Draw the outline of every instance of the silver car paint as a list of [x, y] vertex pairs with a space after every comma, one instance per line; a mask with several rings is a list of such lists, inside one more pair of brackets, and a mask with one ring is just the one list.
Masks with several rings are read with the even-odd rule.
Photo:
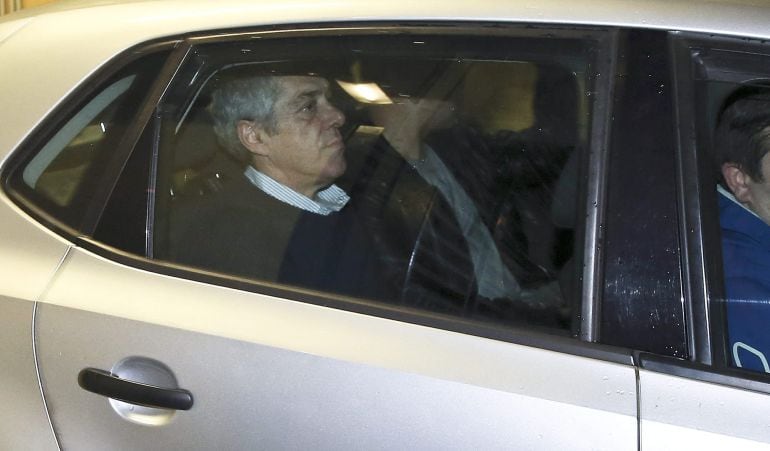
[[770, 450], [770, 395], [651, 371], [639, 370], [640, 390], [641, 442], [643, 450], [697, 449], [702, 450]]
[[0, 366], [0, 449], [17, 450], [36, 450], [57, 449], [49, 423], [38, 381], [33, 350], [33, 315], [36, 299], [44, 290], [66, 252], [68, 245], [64, 240], [39, 226], [9, 202], [5, 196], [0, 193], [0, 285], [3, 291], [0, 297], [0, 355], [2, 359]]
[[[37, 335], [41, 372], [55, 428], [65, 449], [213, 449], [559, 449], [636, 449], [635, 367], [502, 342], [165, 277], [113, 264], [79, 249], [70, 256], [39, 307]], [[169, 425], [152, 428], [127, 422], [114, 413], [106, 399], [80, 389], [73, 381], [82, 367], [108, 368], [128, 356], [142, 356], [161, 361], [173, 371], [181, 387], [193, 392], [196, 404], [191, 411], [177, 413]], [[604, 425], [599, 432], [584, 434], [598, 424]]]
[[32, 323], [34, 303], [27, 301], [0, 296], [0, 355], [2, 359], [0, 363], [0, 381], [3, 385], [0, 389], [0, 450], [57, 450], [53, 433], [49, 424], [38, 381], [32, 346]]
[[537, 374], [525, 371], [510, 362], [533, 359], [539, 368], [554, 378], [563, 372], [570, 374], [564, 377], [589, 376], [591, 369], [582, 365], [593, 360], [553, 351], [538, 349], [294, 301], [165, 276], [117, 264], [84, 250], [74, 249], [48, 290], [41, 298], [41, 302], [133, 320], [310, 354], [413, 373], [563, 402], [624, 414], [635, 414], [635, 400], [626, 395], [636, 386], [622, 381], [634, 372], [630, 365], [615, 365], [616, 370], [596, 379], [596, 384], [576, 392], [570, 384], [551, 384]]
[[[623, 398], [632, 387], [628, 380], [632, 368], [439, 331], [426, 335], [443, 349], [442, 357], [462, 359], [462, 363], [429, 358], [409, 347], [400, 347], [404, 355], [388, 355], [389, 341], [399, 342], [402, 333], [425, 329], [361, 316], [304, 306], [297, 312], [284, 306], [299, 304], [181, 281], [145, 274], [131, 280], [142, 285], [150, 275], [157, 289], [119, 293], [109, 288], [128, 274], [143, 273], [100, 260], [103, 282], [91, 293], [94, 277], [87, 274], [88, 264], [78, 263], [66, 270], [44, 300], [74, 308], [42, 305], [41, 360], [46, 384], [50, 384], [52, 411], [56, 417], [70, 399], [78, 409], [64, 422], [102, 406], [100, 421], [112, 422], [117, 416], [106, 410], [107, 401], [74, 388], [72, 370], [90, 362], [108, 367], [126, 355], [115, 355], [141, 348], [149, 354], [161, 353], [150, 345], [155, 336], [165, 337], [158, 346], [175, 351], [186, 339], [213, 340], [210, 356], [227, 355], [233, 342], [245, 347], [239, 357], [249, 356], [256, 345], [265, 353], [289, 353], [288, 362], [303, 356], [316, 358], [332, 375], [365, 372], [369, 379], [386, 383], [393, 374], [451, 384], [450, 393], [499, 391], [504, 399], [534, 402], [536, 410], [549, 402], [533, 398], [561, 386], [574, 388], [573, 399], [605, 377], [603, 368], [615, 371], [600, 388], [607, 391], [607, 404], [621, 403], [622, 409], [596, 409], [602, 422], [611, 411], [612, 424], [627, 432], [629, 423], [618, 418], [633, 418], [635, 406]], [[770, 37], [770, 15], [761, 2], [731, 5], [724, 2], [590, 0], [565, 8], [563, 1], [482, 2], [336, 2], [330, 3], [229, 1], [225, 2], [181, 1], [125, 3], [80, 10], [81, 2], [68, 2], [0, 19], [0, 31], [6, 38], [0, 46], [0, 97], [4, 108], [0, 116], [0, 163], [72, 89], [110, 58], [134, 44], [162, 36], [191, 31], [275, 23], [307, 23], [325, 21], [408, 19], [511, 21], [533, 23], [602, 24]], [[31, 321], [32, 303], [68, 246], [63, 241], [40, 229], [3, 198], [0, 207], [0, 285], [19, 295], [1, 299], [4, 344], [29, 346], [29, 330], [10, 323]], [[23, 409], [10, 411], [2, 404], [0, 418], [9, 420], [0, 432], [11, 434], [10, 450], [26, 447], [18, 436], [26, 426], [45, 423], [39, 394], [30, 383], [23, 383], [18, 394], [0, 392], [0, 400], [16, 400], [18, 395], [30, 401]], [[120, 340], [139, 344], [105, 352], [100, 361], [63, 363], [56, 352], [75, 352], [75, 348], [56, 348], [56, 326], [67, 326], [80, 347], [93, 345], [102, 350], [98, 337], [117, 348]], [[643, 401], [644, 415], [651, 414], [642, 426], [643, 443], [662, 446], [683, 432], [682, 426], [663, 427], [677, 422], [659, 420]], [[22, 351], [1, 374], [15, 380], [29, 378], [30, 355]], [[582, 368], [577, 379], [587, 385], [575, 385], [573, 377], [552, 381], [554, 359], [586, 362], [561, 368], [567, 372]], [[197, 308], [208, 303], [234, 311], [222, 326], [211, 321], [213, 310]], [[320, 328], [303, 339], [281, 335], [281, 331], [295, 322], [296, 334], [303, 336], [302, 324]], [[179, 373], [180, 384], [197, 379], [198, 388], [221, 382], [197, 373], [189, 376]], [[113, 331], [99, 329], [104, 316], [92, 315], [89, 311], [142, 321], [115, 320]], [[532, 372], [523, 372], [506, 358], [524, 352], [519, 361], [535, 362]], [[319, 329], [331, 324], [342, 322], [347, 329], [333, 339]], [[383, 343], [371, 337], [365, 350], [356, 343], [372, 325]], [[25, 443], [35, 450], [52, 447], [50, 436]], [[533, 436], [532, 447], [539, 443], [573, 449], [575, 443], [542, 441]], [[427, 344], [415, 335], [405, 341], [423, 352]], [[591, 422], [577, 417], [577, 431], [593, 430]], [[268, 320], [235, 314], [242, 310], [265, 314]], [[469, 367], [478, 357], [475, 351], [485, 352], [484, 365]], [[243, 434], [220, 421], [223, 434]], [[61, 322], [67, 318], [83, 321], [84, 331], [78, 335], [79, 324]], [[172, 314], [181, 309], [192, 311], [179, 321]], [[676, 404], [670, 404], [665, 418], [676, 413]], [[243, 380], [254, 383], [253, 374], [244, 371]], [[199, 355], [189, 355], [184, 357], [199, 364]], [[664, 436], [649, 435], [655, 426]], [[613, 437], [626, 445], [628, 437]], [[148, 327], [137, 334], [132, 327]], [[137, 299], [153, 301], [133, 305]], [[273, 312], [268, 304], [281, 306]], [[58, 383], [68, 386], [61, 393]], [[248, 404], [255, 411], [259, 403]]]

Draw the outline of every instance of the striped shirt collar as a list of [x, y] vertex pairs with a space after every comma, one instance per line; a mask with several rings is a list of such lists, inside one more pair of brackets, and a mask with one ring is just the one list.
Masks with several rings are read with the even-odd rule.
[[325, 189], [320, 191], [311, 199], [278, 182], [249, 165], [245, 170], [244, 174], [251, 183], [262, 191], [278, 200], [298, 208], [309, 212], [326, 216], [333, 212], [339, 212], [346, 204], [350, 198], [341, 188], [334, 184]]

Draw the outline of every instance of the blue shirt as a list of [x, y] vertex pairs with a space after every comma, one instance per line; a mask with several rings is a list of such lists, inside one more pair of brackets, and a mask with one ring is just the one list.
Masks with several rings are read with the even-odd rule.
[[725, 286], [727, 302], [726, 307], [727, 314], [728, 340], [733, 361], [736, 366], [762, 372], [770, 373], [768, 362], [770, 355], [770, 226], [749, 210], [735, 200], [731, 194], [720, 188], [719, 194], [720, 223], [722, 231], [723, 262]]

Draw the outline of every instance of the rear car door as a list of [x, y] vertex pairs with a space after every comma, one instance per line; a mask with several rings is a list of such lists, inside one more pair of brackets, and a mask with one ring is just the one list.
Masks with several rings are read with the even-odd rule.
[[[605, 77], [610, 34], [602, 30], [439, 25], [427, 26], [341, 27], [205, 36], [142, 47], [111, 63], [78, 97], [87, 100], [69, 105], [15, 160], [8, 180], [12, 197], [31, 215], [74, 242], [49, 286], [39, 296], [34, 330], [41, 384], [57, 439], [62, 449], [252, 448], [481, 449], [523, 448], [632, 449], [637, 447], [636, 373], [630, 350], [595, 343], [599, 259], [600, 210], [609, 91]], [[459, 296], [449, 280], [409, 264], [399, 299], [376, 300], [225, 271], [210, 264], [191, 265], [174, 258], [175, 225], [172, 210], [209, 195], [234, 174], [220, 164], [209, 115], [210, 96], [221, 73], [234, 68], [271, 74], [302, 73], [325, 77], [336, 92], [332, 98], [346, 115], [348, 149], [366, 142], [376, 126], [365, 97], [345, 96], [345, 85], [376, 83], [393, 99], [437, 96], [457, 113], [453, 127], [463, 127], [508, 159], [506, 192], [497, 191], [495, 239], [504, 239], [521, 269], [519, 283], [531, 302], [518, 303], [472, 295], [473, 286]], [[415, 261], [431, 261], [420, 228], [411, 253]], [[430, 295], [406, 285], [416, 281], [432, 290]], [[259, 259], [280, 258], [255, 249]]]

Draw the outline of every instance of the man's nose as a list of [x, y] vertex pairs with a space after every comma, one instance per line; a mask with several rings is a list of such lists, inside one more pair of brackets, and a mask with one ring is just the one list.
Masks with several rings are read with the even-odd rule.
[[329, 103], [327, 113], [327, 122], [330, 127], [341, 127], [345, 122], [345, 115], [337, 108], [333, 105]]

